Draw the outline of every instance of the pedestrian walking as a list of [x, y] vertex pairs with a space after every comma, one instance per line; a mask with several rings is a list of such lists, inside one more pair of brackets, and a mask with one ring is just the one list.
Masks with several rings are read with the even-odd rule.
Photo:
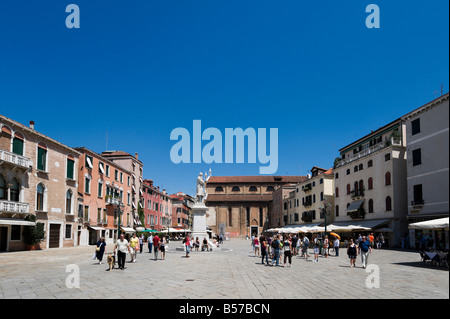
[[195, 242], [194, 246], [196, 251], [198, 251], [200, 246], [200, 242], [198, 237], [197, 236]]
[[137, 247], [139, 244], [139, 240], [136, 236], [136, 233], [133, 233], [132, 237], [130, 240], [130, 245], [131, 253], [130, 251], [131, 258], [131, 262], [134, 263], [136, 262], [137, 252], [136, 254]]
[[314, 254], [314, 258], [313, 262], [319, 262], [319, 255], [320, 245], [320, 241], [317, 234], [316, 233], [313, 244]]
[[153, 240], [153, 236], [151, 233], [150, 235], [147, 239], [148, 245], [149, 253], [152, 253]]
[[162, 238], [160, 242], [160, 248], [161, 256], [161, 260], [165, 260], [165, 254], [167, 241], [165, 236], [162, 236]]
[[271, 247], [273, 251], [272, 267], [275, 262], [277, 267], [278, 265], [279, 267], [279, 261], [280, 245], [280, 241], [278, 240], [278, 236], [275, 236], [272, 241], [271, 246]]
[[102, 263], [102, 259], [106, 248], [106, 244], [104, 236], [103, 238], [102, 236], [98, 242], [97, 241], [96, 254], [96, 259], [98, 259], [100, 264]]
[[337, 238], [335, 239], [333, 245], [336, 255], [337, 258], [339, 255], [339, 250], [340, 242], [339, 238], [335, 237]]
[[261, 248], [262, 264], [264, 264], [264, 257], [266, 260], [266, 264], [269, 265], [268, 257], [268, 253], [267, 248], [268, 243], [265, 237], [261, 237], [261, 242], [260, 240]]
[[144, 239], [145, 239], [143, 234], [141, 234], [141, 236], [139, 238], [140, 254], [142, 254], [143, 250], [144, 243]]
[[159, 246], [160, 244], [160, 239], [157, 234], [153, 237], [153, 243], [154, 259], [156, 261], [158, 257]]
[[254, 240], [254, 244], [255, 256], [258, 257], [260, 256], [259, 248], [260, 249], [259, 239], [255, 236]]
[[185, 244], [186, 258], [189, 258], [189, 255], [191, 247], [189, 235], [188, 237], [187, 235], [183, 241], [184, 246]]
[[307, 259], [311, 256], [308, 253], [309, 243], [310, 245], [309, 238], [305, 235], [304, 235], [302, 247], [302, 256], [306, 259]]
[[118, 268], [122, 270], [124, 270], [127, 251], [131, 254], [131, 251], [129, 243], [124, 237], [124, 233], [120, 233], [120, 237], [116, 242], [116, 243], [114, 247], [114, 255], [116, 254], [116, 250], [117, 250], [118, 264]]
[[292, 240], [290, 237], [286, 237], [283, 244], [284, 256], [284, 267], [287, 267], [287, 258], [289, 262], [289, 267], [293, 266], [292, 265]]
[[347, 249], [347, 254], [350, 260], [350, 266], [351, 268], [355, 267], [355, 264], [357, 256], [357, 247], [353, 240], [354, 239], [350, 239], [350, 242]]
[[370, 243], [365, 236], [363, 236], [361, 241], [358, 246], [358, 253], [362, 254], [361, 255], [362, 263], [362, 268], [365, 269], [368, 263], [369, 254], [372, 252], [372, 248], [370, 245]]
[[370, 235], [368, 237], [369, 242], [372, 249], [374, 248], [374, 237], [373, 233], [370, 233]]
[[329, 244], [328, 235], [325, 235], [323, 243], [323, 252], [325, 256], [325, 258], [328, 258], [329, 250], [328, 252], [329, 246]]

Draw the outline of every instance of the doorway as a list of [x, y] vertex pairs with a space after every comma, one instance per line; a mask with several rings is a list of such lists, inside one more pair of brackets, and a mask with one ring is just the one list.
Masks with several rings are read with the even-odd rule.
[[49, 235], [49, 248], [59, 248], [60, 236], [60, 226], [62, 225], [56, 224], [50, 224]]
[[7, 251], [7, 236], [8, 228], [6, 227], [0, 227], [0, 252], [3, 252]]
[[251, 230], [250, 235], [251, 236], [255, 235], [257, 238], [258, 234], [258, 226], [251, 226]]

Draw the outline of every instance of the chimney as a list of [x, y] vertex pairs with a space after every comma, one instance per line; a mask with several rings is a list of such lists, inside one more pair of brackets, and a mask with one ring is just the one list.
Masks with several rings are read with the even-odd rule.
[[34, 121], [30, 121], [30, 123], [29, 127], [34, 130], [35, 121], [34, 123]]
[[137, 161], [138, 159], [138, 154], [139, 153], [135, 152], [135, 157]]

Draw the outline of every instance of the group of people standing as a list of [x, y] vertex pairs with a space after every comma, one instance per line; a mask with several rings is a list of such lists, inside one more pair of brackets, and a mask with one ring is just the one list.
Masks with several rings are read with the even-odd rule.
[[[149, 253], [154, 253], [154, 260], [157, 260], [159, 252], [161, 253], [161, 260], [165, 260], [165, 255], [166, 247], [168, 242], [165, 236], [161, 238], [157, 235], [150, 235], [146, 240], [143, 234], [138, 238], [135, 232], [129, 240], [126, 239], [124, 233], [121, 233], [118, 239], [114, 245], [113, 255], [117, 257], [118, 268], [123, 270], [125, 269], [126, 255], [129, 254], [131, 258], [130, 262], [135, 263], [137, 259], [137, 252], [143, 253], [144, 247], [145, 240], [148, 244]], [[99, 261], [101, 265], [106, 249], [106, 242], [104, 236], [97, 242], [95, 258]]]
[[[302, 237], [290, 234], [278, 234], [273, 236], [266, 236], [262, 235], [258, 237], [254, 235], [251, 238], [251, 243], [254, 255], [262, 258], [261, 263], [273, 266], [274, 264], [279, 267], [280, 263], [286, 267], [292, 267], [292, 256], [298, 256], [307, 260], [310, 256], [307, 249], [313, 248], [314, 255], [313, 262], [317, 263], [322, 249], [322, 254], [325, 258], [329, 258], [331, 245], [328, 235], [321, 238], [316, 234], [310, 239], [306, 234]], [[350, 239], [347, 248], [347, 254], [350, 261], [350, 267], [355, 267], [357, 255], [361, 255], [362, 269], [367, 267], [369, 255], [374, 247], [374, 238], [372, 233], [366, 237], [359, 235], [357, 240]], [[334, 237], [332, 244], [336, 257], [338, 258], [341, 244], [339, 237]], [[378, 249], [381, 246], [376, 245]], [[281, 260], [283, 255], [285, 259]]]

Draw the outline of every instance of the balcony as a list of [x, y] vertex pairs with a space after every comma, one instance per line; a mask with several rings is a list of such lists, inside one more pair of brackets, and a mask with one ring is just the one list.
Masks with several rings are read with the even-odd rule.
[[358, 190], [353, 190], [351, 191], [351, 195], [352, 199], [358, 198], [359, 197], [363, 197], [364, 195], [364, 189], [356, 189]]
[[415, 208], [422, 208], [424, 205], [424, 200], [422, 199], [418, 199], [420, 200], [415, 200], [411, 201], [411, 206], [413, 206]]
[[25, 214], [29, 214], [29, 205], [30, 204], [26, 203], [7, 201], [2, 200], [1, 202], [0, 200], [0, 213]]
[[107, 197], [106, 198], [106, 205], [120, 205], [120, 200], [119, 198]]
[[402, 144], [401, 139], [397, 138], [392, 138], [384, 143], [380, 143], [373, 146], [365, 149], [355, 154], [348, 154], [347, 158], [341, 160], [336, 162], [335, 167], [336, 168], [343, 166], [354, 161], [362, 158], [378, 151], [391, 146], [402, 146]]
[[32, 166], [32, 163], [30, 159], [26, 157], [9, 152], [4, 150], [0, 150], [0, 165], [4, 163], [27, 170]]

